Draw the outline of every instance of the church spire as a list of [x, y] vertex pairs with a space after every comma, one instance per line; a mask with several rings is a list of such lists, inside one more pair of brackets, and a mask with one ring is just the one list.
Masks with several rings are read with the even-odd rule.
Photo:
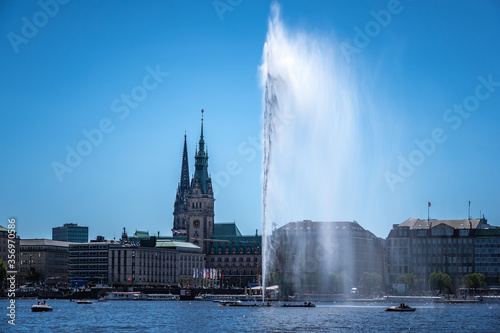
[[187, 148], [187, 136], [185, 131], [184, 142], [183, 155], [181, 171], [181, 176], [180, 183], [179, 187], [181, 191], [185, 191], [189, 189], [189, 166]]

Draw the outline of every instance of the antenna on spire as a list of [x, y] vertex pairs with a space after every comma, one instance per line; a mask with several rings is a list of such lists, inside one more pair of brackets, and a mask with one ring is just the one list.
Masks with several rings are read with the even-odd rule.
[[203, 116], [204, 110], [203, 109], [201, 110], [202, 116], [201, 120], [203, 121]]

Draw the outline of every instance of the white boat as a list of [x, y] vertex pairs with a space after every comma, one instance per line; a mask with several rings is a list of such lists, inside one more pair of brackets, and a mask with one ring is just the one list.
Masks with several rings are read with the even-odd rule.
[[31, 308], [32, 312], [49, 312], [53, 310], [53, 308], [47, 304], [35, 304], [34, 306], [33, 304]]
[[119, 300], [129, 301], [134, 300], [147, 300], [148, 298], [149, 297], [145, 294], [140, 293], [142, 292], [109, 292], [104, 298], [107, 300], [114, 300], [112, 301]]
[[89, 300], [83, 299], [81, 300], [79, 300], [75, 303], [80, 304], [93, 304], [93, 302]]
[[167, 294], [146, 294], [147, 300], [158, 301], [170, 301], [179, 300], [180, 298], [180, 296], [179, 295]]

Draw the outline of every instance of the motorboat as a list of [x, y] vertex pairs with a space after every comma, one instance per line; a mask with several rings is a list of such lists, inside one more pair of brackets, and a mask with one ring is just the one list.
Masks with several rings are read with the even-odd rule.
[[170, 301], [179, 300], [179, 295], [167, 294], [146, 294], [147, 298], [147, 300], [158, 301]]
[[304, 302], [303, 304], [299, 303], [295, 304], [284, 304], [280, 306], [282, 307], [315, 307], [317, 306], [313, 303], [309, 302]]
[[47, 304], [39, 304], [41, 303], [33, 305], [32, 306], [31, 308], [32, 312], [49, 312], [53, 310], [53, 308]]
[[75, 303], [80, 304], [93, 304], [93, 302], [89, 300], [83, 299], [79, 300]]
[[399, 306], [392, 306], [387, 309], [386, 310], [386, 311], [401, 312], [411, 312], [416, 310], [417, 309], [406, 305], [401, 305]]

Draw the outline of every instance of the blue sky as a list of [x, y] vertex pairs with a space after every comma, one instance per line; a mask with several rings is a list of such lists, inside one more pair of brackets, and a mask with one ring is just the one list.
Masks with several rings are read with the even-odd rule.
[[[0, 225], [7, 225], [7, 219], [15, 216], [21, 238], [51, 238], [51, 228], [70, 222], [90, 227], [90, 236], [119, 237], [122, 227], [170, 234], [175, 193], [180, 174], [183, 138], [186, 130], [191, 174], [194, 169], [194, 148], [199, 137], [201, 108], [205, 110], [205, 138], [209, 151], [209, 170], [217, 187], [216, 222], [236, 221], [245, 235], [261, 229], [261, 165], [260, 134], [262, 130], [262, 92], [258, 70], [268, 27], [271, 1], [71, 1], [55, 6], [52, 1], [6, 1], [0, 2], [0, 155]], [[343, 59], [357, 88], [364, 173], [356, 186], [367, 189], [353, 212], [332, 215], [332, 219], [354, 220], [384, 239], [393, 225], [411, 217], [427, 217], [427, 201], [431, 201], [431, 218], [466, 218], [469, 199], [474, 218], [482, 211], [491, 224], [500, 225], [499, 172], [500, 68], [498, 38], [500, 31], [500, 5], [494, 1], [399, 1], [320, 1], [312, 2], [295, 0], [281, 3], [281, 18], [285, 27], [292, 33], [304, 33], [332, 44], [340, 54], [347, 44], [359, 49]], [[415, 142], [431, 138], [436, 129], [440, 135], [427, 155]], [[418, 162], [411, 172], [399, 172], [401, 158]], [[67, 165], [68, 150], [81, 150], [86, 156]], [[453, 112], [453, 106], [465, 103], [469, 111]], [[87, 145], [85, 133], [94, 133], [94, 144]], [[372, 35], [360, 42], [358, 31]], [[67, 166], [55, 173], [54, 164]], [[389, 20], [379, 13], [392, 11]]]

